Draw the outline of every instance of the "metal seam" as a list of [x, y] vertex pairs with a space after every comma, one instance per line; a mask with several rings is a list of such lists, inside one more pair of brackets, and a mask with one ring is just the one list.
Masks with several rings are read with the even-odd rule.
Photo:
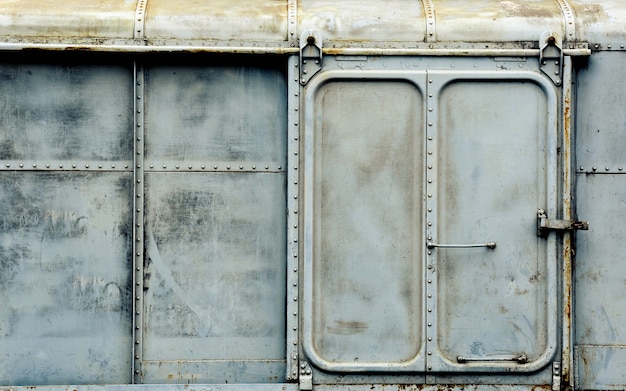
[[576, 30], [575, 15], [571, 6], [567, 0], [556, 0], [562, 12], [564, 17], [565, 31], [566, 36], [564, 40], [568, 42], [572, 42], [576, 40]]
[[145, 39], [145, 16], [147, 5], [147, 0], [138, 0], [135, 11], [134, 28], [133, 37], [136, 39]]
[[287, 38], [290, 47], [298, 47], [298, 36], [297, 32], [298, 28], [298, 24], [297, 22], [298, 18], [297, 14], [298, 6], [297, 0], [288, 0], [288, 38]]
[[144, 103], [144, 70], [136, 62], [134, 67], [135, 83], [134, 90], [135, 94], [134, 107], [134, 159], [133, 178], [134, 184], [133, 189], [133, 250], [132, 254], [133, 260], [133, 302], [135, 303], [133, 313], [133, 340], [132, 375], [133, 383], [141, 383], [141, 365], [143, 358], [143, 303], [144, 237], [144, 198], [145, 194], [144, 181]]
[[435, 11], [434, 4], [432, 0], [422, 0], [423, 5], [426, 19], [426, 42], [432, 42], [436, 41], [435, 28], [436, 22], [435, 15]]

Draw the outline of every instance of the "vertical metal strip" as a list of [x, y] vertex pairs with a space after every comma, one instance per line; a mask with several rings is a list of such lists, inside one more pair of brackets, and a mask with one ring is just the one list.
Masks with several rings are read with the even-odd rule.
[[572, 43], [576, 40], [576, 28], [575, 15], [573, 9], [567, 0], [556, 0], [564, 16], [565, 37], [564, 41]]
[[138, 0], [136, 7], [135, 14], [134, 30], [133, 37], [136, 39], [141, 39], [145, 38], [145, 16], [147, 5], [147, 0]]
[[135, 62], [134, 67], [134, 91], [135, 95], [134, 106], [134, 191], [133, 246], [133, 286], [134, 290], [133, 333], [133, 383], [141, 383], [141, 367], [143, 347], [143, 265], [144, 243], [143, 239], [144, 227], [144, 152], [144, 68]]
[[426, 42], [436, 42], [436, 32], [435, 28], [436, 24], [435, 12], [435, 8], [434, 4], [432, 0], [422, 0], [425, 15], [426, 23]]
[[[426, 180], [426, 242], [438, 241], [437, 195], [438, 175], [437, 158], [438, 154], [437, 143], [438, 109], [438, 84], [434, 83], [432, 75], [427, 75], [427, 105], [425, 130], [426, 138], [426, 172], [425, 176]], [[426, 368], [427, 374], [433, 370], [430, 360], [434, 352], [439, 351], [436, 345], [438, 328], [437, 323], [437, 251], [427, 248], [424, 242], [426, 254], [426, 297], [425, 301], [426, 317]]]
[[[572, 111], [574, 106], [573, 96], [572, 58], [565, 55], [563, 66], [562, 126], [562, 141], [563, 159], [562, 163], [563, 181], [563, 219], [570, 221], [573, 217], [573, 177], [574, 163], [572, 157], [573, 146], [572, 141], [573, 120]], [[563, 238], [563, 264], [562, 268], [563, 288], [563, 315], [561, 374], [562, 382], [574, 388], [572, 372], [573, 366], [573, 302], [572, 298], [573, 290], [572, 262], [573, 248], [573, 233], [565, 232]]]
[[297, 0], [288, 0], [288, 39], [290, 47], [298, 47], [298, 33], [297, 29], [298, 25], [298, 15], [297, 17], [298, 5]]
[[300, 96], [299, 71], [299, 56], [290, 56], [288, 62], [288, 83], [287, 94], [288, 113], [287, 120], [288, 125], [287, 134], [287, 205], [288, 211], [287, 236], [288, 240], [287, 259], [287, 302], [286, 341], [287, 371], [286, 376], [287, 380], [298, 380], [299, 322], [299, 280], [298, 276], [299, 268], [299, 242], [298, 237], [299, 215], [298, 210], [299, 174], [300, 141], [299, 128], [300, 120], [299, 116]]

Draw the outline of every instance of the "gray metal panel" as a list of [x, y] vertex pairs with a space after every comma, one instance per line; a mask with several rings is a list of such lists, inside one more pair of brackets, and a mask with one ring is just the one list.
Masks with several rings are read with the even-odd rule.
[[[259, 381], [259, 367], [271, 365], [266, 360], [285, 360], [285, 265], [286, 215], [284, 174], [270, 173], [216, 173], [210, 174], [188, 173], [180, 174], [147, 172], [145, 176], [146, 188], [146, 258], [144, 268], [144, 293], [145, 321], [143, 358], [148, 361], [177, 361], [178, 373], [183, 374], [195, 365], [193, 361], [221, 360], [244, 363], [248, 360], [264, 360], [241, 370], [240, 381]], [[145, 382], [165, 381], [169, 374], [166, 370], [152, 367], [145, 374]], [[268, 369], [265, 381], [270, 382], [273, 375]], [[214, 379], [220, 376], [214, 372], [205, 375]], [[284, 376], [284, 362], [279, 377]]]
[[619, 48], [623, 49], [626, 44], [626, 8], [622, 0], [569, 0], [575, 12], [577, 18], [578, 36], [580, 40], [588, 41], [592, 43], [599, 43], [602, 49], [607, 49], [611, 43], [615, 49]]
[[[556, 347], [556, 251], [554, 238], [542, 239], [536, 236], [536, 213], [540, 207], [556, 214], [556, 171], [557, 103], [555, 91], [548, 81], [531, 72], [481, 73], [450, 72], [429, 72], [429, 93], [435, 95], [429, 106], [435, 113], [428, 121], [428, 211], [429, 241], [443, 245], [497, 243], [496, 248], [434, 248], [430, 251], [428, 295], [429, 321], [437, 331], [429, 348], [433, 354], [427, 364], [434, 371], [532, 371], [547, 365], [554, 355]], [[513, 359], [522, 355], [526, 358], [519, 362]]]
[[39, 173], [3, 172], [0, 177], [0, 300], [3, 304], [0, 313], [0, 385], [47, 384], [123, 383], [130, 381], [131, 335], [131, 279], [129, 268], [132, 235], [130, 202], [132, 195], [132, 177], [130, 173]]
[[[179, 162], [194, 161], [212, 168], [215, 162], [224, 169], [224, 162], [246, 163], [253, 162], [261, 167], [268, 165], [273, 169], [285, 165], [286, 155], [286, 80], [281, 70], [271, 66], [248, 66], [207, 63], [203, 66], [151, 66], [146, 69], [146, 110], [146, 163], [160, 168], [165, 161], [174, 160]], [[251, 164], [245, 164], [246, 168], [250, 169]]]
[[87, 1], [79, 0], [47, 1], [43, 2], [36, 0], [5, 0], [0, 3], [0, 35], [14, 37], [70, 37], [77, 38], [92, 37], [115, 38], [132, 38], [136, 1], [130, 0]]
[[146, 31], [146, 38], [207, 39], [238, 41], [238, 40], [259, 41], [261, 46], [273, 41], [287, 41], [287, 0], [239, 0], [202, 2], [190, 0], [175, 1], [163, 0], [149, 0], [147, 8]]
[[349, 43], [356, 42], [379, 41], [405, 41], [420, 42], [425, 40], [426, 33], [425, 29], [426, 19], [422, 5], [419, 1], [408, 1], [400, 0], [386, 1], [383, 6], [378, 1], [366, 1], [354, 0], [338, 2], [330, 0], [298, 0], [298, 13], [301, 31], [312, 29], [320, 32], [324, 40], [328, 39], [335, 42], [348, 41]]
[[576, 347], [576, 360], [577, 366], [575, 375], [577, 380], [576, 385], [576, 390], [624, 390], [626, 382], [626, 346], [590, 346], [584, 345]]
[[626, 52], [600, 52], [594, 54], [588, 61], [587, 65], [578, 72], [577, 95], [577, 115], [576, 152], [578, 171], [593, 172], [594, 166], [598, 172], [618, 172], [618, 167], [626, 167], [626, 155], [624, 151], [624, 138], [626, 134], [626, 113], [623, 100], [626, 83]]
[[626, 270], [623, 265], [626, 248], [623, 232], [623, 223], [626, 219], [626, 175], [606, 175], [578, 175], [577, 182], [578, 213], [593, 222], [589, 231], [578, 233], [577, 238], [577, 247], [575, 277], [575, 300], [576, 304], [575, 343], [587, 345], [626, 345], [626, 296], [615, 293], [623, 291], [626, 278]]
[[105, 65], [71, 64], [0, 64], [0, 160], [27, 159], [43, 165], [47, 159], [70, 159], [84, 167], [84, 161], [97, 160], [113, 161], [132, 158], [132, 112], [132, 72], [129, 66]]
[[304, 300], [303, 316], [304, 338], [303, 344], [308, 356], [317, 366], [334, 371], [388, 370], [423, 370], [422, 288], [423, 218], [422, 208], [424, 88], [425, 73], [358, 72], [328, 72], [316, 78], [305, 96], [305, 120], [306, 180]]
[[557, 1], [549, 0], [501, 1], [495, 0], [470, 2], [462, 0], [435, 0], [434, 4], [436, 19], [436, 35], [437, 41], [480, 42], [537, 41], [542, 33], [546, 31], [552, 31], [561, 32], [564, 37], [563, 15]]

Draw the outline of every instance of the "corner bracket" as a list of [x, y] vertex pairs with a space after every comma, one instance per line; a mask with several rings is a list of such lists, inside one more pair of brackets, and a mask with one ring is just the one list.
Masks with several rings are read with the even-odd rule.
[[322, 38], [318, 33], [312, 30], [305, 30], [300, 37], [300, 84], [305, 85], [315, 74], [321, 70], [322, 66]]
[[562, 82], [563, 60], [562, 39], [559, 33], [551, 31], [546, 31], [541, 36], [539, 41], [540, 51], [540, 59], [539, 57], [541, 71], [549, 77], [556, 86], [561, 86]]

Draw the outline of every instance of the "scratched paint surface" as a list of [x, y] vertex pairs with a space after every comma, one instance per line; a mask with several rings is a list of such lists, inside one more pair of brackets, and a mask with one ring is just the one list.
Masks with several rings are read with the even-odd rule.
[[260, 173], [205, 173], [164, 174], [151, 174], [146, 177], [147, 192], [145, 290], [146, 325], [144, 358], [161, 361], [283, 359], [285, 346], [285, 248], [284, 175]]
[[85, 160], [113, 160], [130, 159], [132, 155], [132, 138], [128, 136], [132, 131], [132, 73], [130, 67], [113, 65], [105, 66], [84, 63], [60, 62], [56, 64], [0, 64], [0, 159], [14, 160], [19, 159], [38, 160], [41, 165], [45, 163], [44, 159], [74, 159], [73, 163], [81, 163]]
[[36, 173], [4, 172], [0, 177], [0, 297], [3, 306], [0, 312], [0, 384], [67, 384], [69, 379], [75, 384], [128, 382], [131, 351], [131, 280], [129, 264], [132, 238], [129, 199], [132, 193], [132, 176], [128, 173]]
[[546, 134], [557, 130], [549, 128], [547, 97], [538, 85], [522, 82], [483, 82], [455, 81], [443, 88], [440, 97], [441, 138], [439, 144], [439, 170], [438, 243], [455, 244], [497, 242], [497, 248], [437, 249], [439, 348], [443, 356], [455, 363], [458, 355], [480, 359], [496, 356], [513, 357], [525, 354], [530, 362], [538, 358], [548, 347], [547, 332], [548, 322], [556, 322], [547, 312], [547, 277], [545, 240], [537, 238], [535, 229], [537, 208], [546, 204]]
[[[341, 364], [404, 363], [417, 357], [421, 347], [421, 269], [420, 264], [422, 209], [419, 194], [421, 190], [423, 134], [421, 130], [423, 99], [422, 93], [415, 85], [402, 81], [345, 81], [337, 80], [322, 86], [315, 96], [315, 177], [313, 275], [312, 348], [325, 362]], [[384, 101], [384, 110], [378, 109]]]

